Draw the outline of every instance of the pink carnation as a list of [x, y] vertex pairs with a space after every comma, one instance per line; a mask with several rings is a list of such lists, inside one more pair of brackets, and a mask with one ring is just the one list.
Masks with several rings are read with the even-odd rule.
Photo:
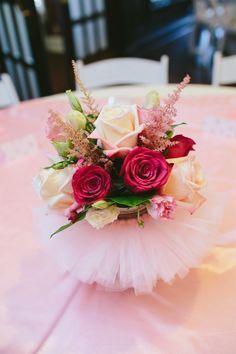
[[156, 196], [150, 200], [150, 203], [147, 208], [148, 212], [154, 219], [158, 219], [159, 217], [165, 219], [173, 219], [176, 207], [176, 203], [173, 197], [169, 196], [158, 196], [160, 195]]

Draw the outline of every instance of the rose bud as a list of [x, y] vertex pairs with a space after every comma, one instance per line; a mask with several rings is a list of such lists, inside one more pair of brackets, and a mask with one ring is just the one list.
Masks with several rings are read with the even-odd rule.
[[72, 91], [71, 90], [67, 90], [66, 93], [68, 98], [70, 102], [71, 107], [72, 109], [80, 112], [83, 113], [83, 110], [81, 105], [79, 101]]
[[81, 129], [85, 129], [87, 121], [84, 115], [80, 112], [75, 110], [71, 110], [67, 115], [67, 120], [75, 130]]
[[197, 144], [190, 138], [186, 137], [182, 135], [177, 135], [170, 139], [171, 142], [175, 142], [175, 144], [171, 146], [167, 149], [167, 154], [164, 156], [168, 159], [183, 157], [188, 155], [190, 151], [194, 150], [193, 147], [194, 144]]
[[55, 148], [60, 156], [64, 157], [64, 158], [68, 156], [68, 150], [72, 148], [73, 146], [72, 142], [69, 140], [68, 140], [64, 142], [53, 141], [52, 143]]
[[145, 100], [143, 106], [146, 109], [151, 109], [156, 107], [159, 106], [160, 102], [160, 100], [159, 93], [157, 91], [153, 90], [146, 95]]

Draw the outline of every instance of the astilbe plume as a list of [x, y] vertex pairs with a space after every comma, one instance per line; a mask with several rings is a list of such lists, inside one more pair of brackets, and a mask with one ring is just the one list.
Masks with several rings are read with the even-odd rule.
[[151, 149], [159, 151], [163, 151], [172, 144], [170, 140], [166, 138], [166, 133], [173, 130], [172, 126], [175, 118], [177, 114], [177, 110], [174, 106], [178, 100], [180, 96], [181, 92], [190, 81], [190, 76], [186, 75], [182, 82], [179, 84], [177, 86], [173, 93], [168, 95], [168, 98], [164, 101], [164, 105], [162, 107], [161, 105], [156, 108], [146, 110], [145, 115], [149, 114], [148, 115], [148, 119], [145, 123], [145, 127], [140, 138], [141, 144]]
[[95, 99], [94, 99], [89, 91], [85, 86], [82, 80], [81, 79], [77, 66], [76, 62], [73, 60], [72, 59], [72, 64], [75, 80], [84, 96], [82, 99], [84, 103], [87, 107], [87, 114], [97, 117], [99, 113], [98, 110]]
[[112, 161], [107, 158], [103, 153], [101, 149], [100, 149], [88, 139], [88, 133], [81, 129], [77, 130], [78, 131], [74, 130], [72, 126], [66, 122], [65, 122], [63, 118], [58, 112], [50, 111], [51, 116], [54, 121], [56, 125], [62, 129], [67, 140], [71, 140], [73, 144], [73, 148], [67, 150], [69, 156], [77, 157], [83, 161], [83, 165], [87, 165], [94, 164], [102, 166], [107, 170], [111, 169], [113, 164]]

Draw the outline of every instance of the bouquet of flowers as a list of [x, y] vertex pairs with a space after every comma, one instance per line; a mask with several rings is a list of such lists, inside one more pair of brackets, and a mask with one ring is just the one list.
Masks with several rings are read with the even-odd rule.
[[[84, 86], [73, 62], [76, 79], [84, 96], [83, 103], [70, 91], [66, 91], [72, 108], [65, 117], [56, 112], [51, 111], [47, 123], [46, 132], [59, 157], [41, 171], [34, 181], [35, 187], [43, 200], [62, 217], [67, 218], [68, 222], [53, 232], [52, 236], [62, 231], [67, 232], [66, 241], [69, 249], [66, 268], [73, 271], [80, 280], [90, 283], [96, 282], [111, 288], [118, 283], [121, 289], [132, 287], [137, 291], [150, 291], [159, 279], [170, 281], [177, 274], [181, 276], [185, 275], [189, 267], [196, 265], [212, 244], [211, 229], [204, 216], [190, 216], [207, 200], [200, 193], [200, 189], [206, 184], [200, 166], [193, 153], [195, 142], [189, 137], [174, 132], [180, 124], [175, 123], [176, 112], [175, 105], [181, 92], [190, 81], [188, 74], [171, 94], [161, 104], [158, 92], [152, 91], [148, 93], [142, 105], [104, 105], [100, 110], [91, 95]], [[67, 246], [63, 242], [61, 250], [65, 259], [65, 250]]]
[[[173, 219], [177, 207], [186, 207], [192, 213], [203, 203], [204, 197], [199, 194], [199, 190], [204, 184], [204, 180], [199, 164], [195, 161], [195, 157], [189, 155], [195, 143], [191, 138], [180, 135], [175, 135], [175, 128], [179, 125], [185, 123], [175, 124], [174, 120], [176, 113], [174, 106], [179, 97], [181, 91], [191, 79], [187, 75], [171, 96], [161, 106], [159, 96], [156, 91], [152, 91], [147, 94], [143, 107], [132, 105], [104, 105], [100, 112], [94, 104], [95, 102], [82, 84], [83, 91], [86, 99], [86, 108], [83, 108], [80, 102], [71, 91], [67, 91], [72, 109], [65, 118], [58, 113], [51, 112], [47, 125], [47, 135], [59, 154], [60, 160], [47, 167], [40, 173], [35, 182], [42, 198], [47, 201], [50, 207], [62, 210], [70, 222], [57, 230], [53, 235], [79, 221], [85, 219], [94, 227], [98, 229], [121, 218], [137, 217], [138, 226], [144, 226], [141, 214], [147, 211], [153, 218]], [[53, 196], [47, 191], [50, 180], [53, 185]], [[76, 72], [77, 80], [81, 83]]]

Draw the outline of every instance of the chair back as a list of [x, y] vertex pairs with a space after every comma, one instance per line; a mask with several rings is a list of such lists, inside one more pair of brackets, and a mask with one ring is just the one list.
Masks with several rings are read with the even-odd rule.
[[10, 76], [8, 74], [4, 73], [2, 74], [0, 74], [0, 108], [3, 108], [8, 106], [13, 105], [19, 102], [19, 99], [15, 88]]
[[236, 83], [236, 55], [234, 55], [226, 57], [222, 57], [222, 55], [219, 51], [214, 54], [213, 67], [212, 80], [212, 84], [218, 86], [216, 85], [227, 84], [232, 84]]
[[93, 88], [109, 86], [121, 84], [168, 84], [168, 72], [169, 60], [168, 56], [165, 55], [161, 57], [160, 61], [156, 61], [147, 59], [135, 58], [120, 58], [108, 59], [96, 62], [86, 65], [84, 65], [82, 61], [77, 61], [78, 69], [85, 86], [89, 88]]

